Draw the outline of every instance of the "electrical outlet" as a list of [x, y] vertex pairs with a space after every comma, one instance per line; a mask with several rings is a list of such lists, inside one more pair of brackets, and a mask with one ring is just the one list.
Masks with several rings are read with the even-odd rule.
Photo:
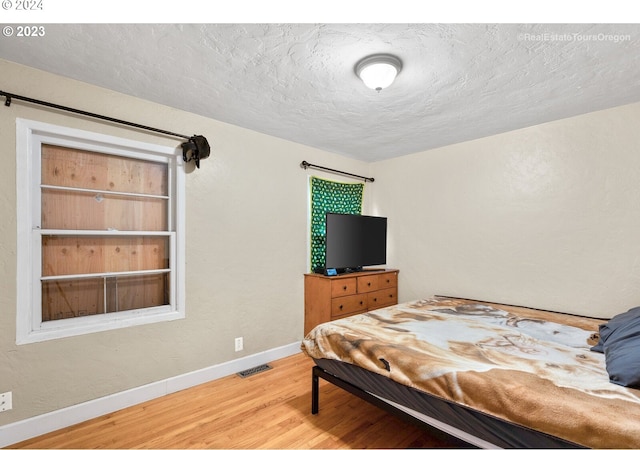
[[5, 411], [11, 410], [12, 408], [12, 392], [6, 392], [0, 394], [0, 412]]
[[243, 349], [243, 338], [241, 337], [237, 337], [239, 338], [235, 338], [235, 350], [236, 352], [244, 350]]

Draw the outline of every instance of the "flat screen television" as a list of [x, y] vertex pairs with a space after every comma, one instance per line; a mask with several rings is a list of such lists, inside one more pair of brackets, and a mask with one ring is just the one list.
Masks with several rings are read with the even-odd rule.
[[369, 266], [386, 264], [387, 240], [387, 218], [383, 217], [348, 214], [326, 213], [326, 236], [325, 269], [335, 269], [339, 273], [358, 271], [362, 270], [364, 266]]

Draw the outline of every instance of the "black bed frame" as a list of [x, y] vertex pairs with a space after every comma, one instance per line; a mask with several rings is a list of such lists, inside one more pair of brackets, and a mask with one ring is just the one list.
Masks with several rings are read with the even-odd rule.
[[445, 440], [457, 448], [478, 448], [463, 440], [444, 432], [437, 428], [430, 425], [382, 400], [378, 397], [354, 385], [335, 376], [318, 366], [312, 367], [312, 390], [311, 413], [315, 416], [319, 411], [319, 379], [322, 378], [329, 382], [358, 397], [394, 415], [399, 418], [427, 431], [442, 440]]
[[[427, 417], [438, 418], [443, 424], [447, 424], [477, 439], [477, 443], [484, 442], [492, 448], [498, 447], [509, 448], [585, 448], [578, 444], [485, 414], [446, 400], [440, 399], [395, 382], [390, 379], [353, 365], [330, 360], [316, 359], [316, 364], [312, 369], [312, 388], [311, 413], [315, 415], [319, 413], [319, 379], [321, 378], [346, 391], [406, 421], [459, 448], [478, 448], [478, 444], [469, 442], [436, 427], [385, 401], [375, 393], [393, 399], [400, 405], [405, 405], [411, 410], [419, 411], [424, 410]], [[393, 387], [391, 394], [386, 394], [383, 385]], [[403, 395], [410, 392], [409, 398]]]

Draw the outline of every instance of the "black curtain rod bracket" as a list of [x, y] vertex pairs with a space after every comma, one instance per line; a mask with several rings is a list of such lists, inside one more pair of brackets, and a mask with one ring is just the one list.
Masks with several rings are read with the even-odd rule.
[[317, 165], [309, 163], [303, 160], [300, 165], [303, 169], [314, 168], [330, 172], [339, 174], [356, 178], [364, 180], [366, 182], [373, 182], [376, 180], [371, 177], [367, 177], [346, 172]]
[[15, 99], [76, 114], [82, 115], [123, 125], [187, 140], [188, 141], [181, 144], [183, 151], [183, 160], [186, 162], [195, 161], [196, 167], [200, 167], [199, 163], [201, 159], [206, 159], [210, 154], [210, 147], [205, 137], [200, 135], [189, 136], [148, 126], [122, 120], [65, 106], [2, 91], [0, 91], [0, 96], [5, 96], [5, 106], [10, 107], [13, 99]]

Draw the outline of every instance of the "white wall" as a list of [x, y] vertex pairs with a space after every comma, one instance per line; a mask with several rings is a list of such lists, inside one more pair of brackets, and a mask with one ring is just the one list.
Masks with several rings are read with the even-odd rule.
[[[13, 410], [0, 414], [0, 426], [51, 411], [299, 341], [303, 332], [303, 275], [308, 265], [308, 177], [313, 172], [301, 170], [301, 160], [366, 175], [367, 164], [272, 137], [0, 60], [2, 90], [180, 133], [205, 135], [212, 146], [212, 157], [201, 162], [201, 168], [187, 175], [186, 319], [20, 346], [15, 343], [16, 296], [16, 173], [15, 122], [18, 117], [179, 147], [180, 141], [151, 135], [32, 105], [15, 100], [9, 109], [2, 104], [0, 111], [0, 154], [4, 157], [0, 169], [0, 286], [0, 392], [13, 391]], [[234, 352], [234, 337], [244, 336], [244, 352]]]
[[389, 265], [400, 268], [400, 301], [407, 301], [438, 294], [497, 301], [602, 317], [607, 317], [640, 304], [640, 129], [640, 103], [571, 118], [373, 164], [372, 173], [376, 178], [374, 210], [389, 217], [390, 238]]

